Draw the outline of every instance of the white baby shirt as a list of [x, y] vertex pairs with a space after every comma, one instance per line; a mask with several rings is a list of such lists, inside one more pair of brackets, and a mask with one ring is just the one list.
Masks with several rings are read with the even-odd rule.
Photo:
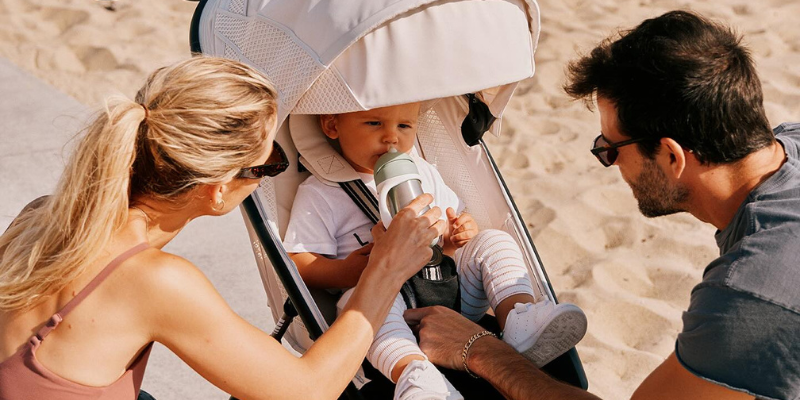
[[[344, 259], [352, 252], [372, 242], [371, 230], [374, 225], [341, 187], [327, 185], [312, 175], [307, 178], [298, 188], [284, 240], [284, 246], [287, 252], [294, 253], [310, 252], [328, 256], [338, 259]], [[446, 219], [445, 212], [447, 207], [452, 207], [459, 215], [465, 206], [454, 192], [445, 184], [435, 167], [418, 156], [412, 156], [421, 175], [423, 191], [434, 196], [433, 206], [439, 206], [442, 211], [442, 219]], [[370, 174], [359, 174], [362, 180], [374, 195], [376, 195], [374, 177]]]

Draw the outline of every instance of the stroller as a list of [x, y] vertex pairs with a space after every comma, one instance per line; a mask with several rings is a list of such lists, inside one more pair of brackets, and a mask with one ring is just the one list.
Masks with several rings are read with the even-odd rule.
[[[534, 75], [533, 57], [539, 34], [539, 9], [535, 0], [200, 0], [191, 23], [190, 41], [193, 52], [230, 58], [252, 65], [270, 77], [279, 93], [277, 141], [285, 150], [292, 166], [278, 177], [266, 178], [242, 206], [251, 242], [276, 325], [273, 335], [303, 354], [334, 320], [336, 298], [327, 292], [308, 289], [281, 244], [297, 187], [310, 173], [331, 185], [360, 179], [357, 174], [322, 135], [316, 115], [342, 113], [422, 101], [415, 152], [437, 167], [446, 183], [458, 194], [480, 227], [500, 229], [510, 233], [521, 247], [538, 295], [557, 300], [529, 234], [500, 173], [481, 137], [487, 132], [499, 134], [503, 112], [519, 82]], [[391, 397], [391, 384], [366, 363], [344, 394], [347, 399]], [[578, 354], [574, 348], [542, 368], [549, 374], [565, 382], [586, 389], [588, 385]], [[445, 373], [466, 398], [501, 398], [498, 393], [488, 394], [487, 388], [463, 389], [458, 382], [468, 382]], [[491, 316], [483, 321], [492, 326]]]

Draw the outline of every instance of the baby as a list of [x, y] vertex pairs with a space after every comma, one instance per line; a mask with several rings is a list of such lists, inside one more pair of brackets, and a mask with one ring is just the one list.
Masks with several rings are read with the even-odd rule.
[[[520, 250], [513, 238], [503, 231], [490, 229], [480, 230], [457, 196], [444, 182], [436, 169], [420, 157], [412, 156], [422, 177], [423, 191], [434, 196], [433, 205], [445, 210], [448, 228], [443, 237], [443, 253], [455, 259], [459, 274], [462, 314], [474, 321], [479, 320], [490, 307], [494, 310], [505, 341], [540, 367], [574, 346], [585, 334], [587, 318], [579, 308], [571, 304], [555, 304], [547, 299], [536, 299], [529, 273]], [[371, 222], [343, 189], [325, 184], [311, 175], [298, 188], [284, 242], [304, 281], [309, 287], [330, 289], [354, 287], [366, 265], [372, 247]], [[343, 156], [374, 194], [376, 190], [373, 174], [374, 163], [391, 147], [408, 154], [415, 144], [420, 103], [414, 103], [351, 113], [319, 116], [324, 135], [338, 142]], [[394, 399], [418, 398], [457, 399], [463, 398], [430, 362], [419, 348], [411, 330], [402, 317], [407, 306], [399, 293], [384, 324], [377, 333], [367, 355], [368, 361], [396, 384]], [[338, 303], [343, 306], [349, 297], [349, 290]]]

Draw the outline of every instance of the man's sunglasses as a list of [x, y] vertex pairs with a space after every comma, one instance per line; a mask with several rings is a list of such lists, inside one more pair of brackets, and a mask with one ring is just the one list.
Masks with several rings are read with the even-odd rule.
[[600, 162], [606, 167], [608, 167], [614, 164], [619, 154], [618, 148], [628, 145], [644, 141], [647, 139], [645, 138], [640, 138], [627, 140], [615, 143], [609, 143], [601, 133], [595, 139], [591, 151]]
[[287, 169], [289, 165], [289, 162], [284, 151], [277, 142], [273, 142], [273, 149], [266, 163], [261, 165], [243, 168], [237, 176], [237, 178], [260, 179], [264, 177], [272, 177], [276, 176]]

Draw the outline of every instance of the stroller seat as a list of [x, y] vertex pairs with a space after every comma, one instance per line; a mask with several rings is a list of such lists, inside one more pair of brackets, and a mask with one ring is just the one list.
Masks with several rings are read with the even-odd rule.
[[[482, 101], [493, 123], [480, 130], [499, 135], [504, 110], [520, 80], [532, 77], [535, 67], [533, 58], [539, 34], [539, 8], [533, 0], [202, 0], [196, 11], [190, 36], [195, 51], [245, 62], [261, 70], [273, 81], [279, 93], [277, 140], [289, 156], [290, 169], [277, 177], [264, 179], [243, 207], [252, 245], [275, 321], [279, 320], [285, 299], [290, 298], [302, 320], [292, 324], [284, 338], [297, 352], [304, 353], [335, 317], [335, 297], [324, 291], [309, 291], [281, 244], [298, 185], [312, 173], [331, 186], [359, 177], [319, 130], [318, 115], [358, 111], [413, 102], [422, 102], [415, 152], [437, 167], [444, 180], [464, 202], [481, 229], [492, 228], [507, 231], [520, 245], [538, 295], [557, 301], [535, 247], [490, 152], [482, 140], [465, 140], [462, 128], [472, 109], [468, 94]], [[587, 383], [577, 352], [573, 349], [544, 368], [559, 379], [586, 389]], [[305, 169], [298, 169], [300, 158]]]

